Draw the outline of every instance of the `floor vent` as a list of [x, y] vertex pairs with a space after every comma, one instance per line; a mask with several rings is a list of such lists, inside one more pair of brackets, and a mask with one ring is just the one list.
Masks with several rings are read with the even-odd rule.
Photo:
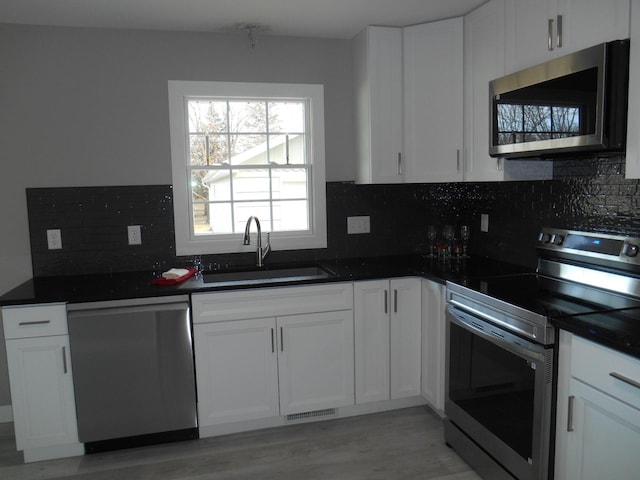
[[293, 421], [299, 421], [312, 418], [332, 416], [336, 416], [337, 411], [334, 407], [330, 409], [326, 409], [287, 415], [286, 419], [288, 422]]

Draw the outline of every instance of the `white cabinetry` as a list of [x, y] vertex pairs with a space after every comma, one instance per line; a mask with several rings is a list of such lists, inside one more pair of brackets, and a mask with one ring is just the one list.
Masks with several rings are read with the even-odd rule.
[[202, 427], [354, 405], [353, 314], [353, 290], [351, 284], [332, 283], [320, 285], [192, 294], [199, 420]]
[[78, 441], [76, 413], [66, 316], [65, 304], [51, 304], [34, 306], [6, 307], [2, 309], [3, 325], [5, 334], [10, 387], [17, 449], [23, 450], [25, 462], [80, 455], [84, 454], [84, 447]]
[[560, 56], [607, 41], [625, 38], [629, 36], [629, 0], [507, 0], [507, 26], [508, 30], [507, 53], [507, 70], [511, 72], [538, 64], [555, 57]]
[[459, 181], [463, 178], [463, 20], [459, 17], [451, 19], [412, 26], [403, 29], [404, 91], [404, 154], [405, 181], [418, 183]]
[[464, 17], [464, 104], [465, 166], [464, 181], [504, 181], [503, 159], [489, 157], [489, 96], [488, 85], [490, 81], [505, 74], [505, 0], [492, 0]]
[[439, 182], [463, 180], [463, 22], [462, 17], [403, 28], [383, 27], [367, 27], [354, 40], [354, 86], [356, 110], [356, 155], [358, 162], [357, 183]]
[[632, 179], [636, 179], [640, 178], [640, 5], [636, 2], [631, 9], [630, 44], [629, 98], [628, 105], [627, 143], [626, 148], [626, 178]]
[[356, 156], [358, 164], [357, 183], [401, 183], [403, 179], [402, 170], [402, 39], [402, 29], [390, 27], [367, 27], [354, 40], [354, 90], [356, 106]]
[[284, 415], [354, 405], [354, 379], [353, 314], [352, 310], [336, 311], [304, 314], [281, 317], [277, 318], [277, 325], [280, 330], [278, 366], [279, 370], [280, 402], [280, 412]]
[[355, 282], [354, 287], [355, 358], [356, 372], [356, 404], [402, 398], [420, 395], [421, 381], [421, 295], [419, 278], [399, 278], [388, 280], [379, 280]]
[[640, 360], [599, 345], [569, 333], [562, 331], [560, 336], [557, 421], [556, 432], [556, 466], [555, 478], [594, 480], [605, 478], [613, 480], [636, 478], [640, 467], [640, 457], [638, 453], [640, 446]]
[[432, 407], [444, 416], [445, 372], [445, 338], [446, 334], [445, 313], [446, 302], [445, 291], [445, 285], [431, 280], [423, 279], [422, 284], [422, 395]]
[[258, 319], [198, 324], [194, 325], [195, 348], [198, 396], [199, 423], [205, 425], [254, 419], [279, 415], [277, 356], [275, 348], [275, 318]]

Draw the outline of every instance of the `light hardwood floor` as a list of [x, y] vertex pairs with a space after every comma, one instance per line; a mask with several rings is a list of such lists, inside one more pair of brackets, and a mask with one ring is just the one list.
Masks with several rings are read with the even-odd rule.
[[0, 480], [86, 479], [105, 480], [203, 480], [207, 479], [314, 480], [405, 480], [422, 479], [445, 480], [475, 480], [479, 478], [455, 452], [444, 444], [442, 420], [425, 406], [364, 416], [302, 424], [190, 441], [96, 454], [68, 459], [23, 464], [21, 454], [15, 451], [15, 443], [11, 424], [0, 424]]

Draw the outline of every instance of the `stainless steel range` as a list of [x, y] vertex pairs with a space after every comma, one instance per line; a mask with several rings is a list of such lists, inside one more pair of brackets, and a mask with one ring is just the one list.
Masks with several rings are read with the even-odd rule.
[[503, 479], [539, 480], [553, 478], [554, 396], [555, 318], [589, 314], [598, 314], [640, 308], [640, 238], [544, 228], [537, 241], [539, 257], [537, 273], [471, 279], [461, 283], [447, 282], [447, 348], [446, 359], [445, 440], [486, 479]]

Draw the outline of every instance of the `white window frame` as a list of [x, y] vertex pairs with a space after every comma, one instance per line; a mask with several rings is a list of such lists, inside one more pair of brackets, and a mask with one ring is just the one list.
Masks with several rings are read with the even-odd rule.
[[[255, 237], [249, 247], [242, 244], [242, 234], [195, 235], [193, 231], [192, 202], [190, 191], [188, 128], [187, 102], [192, 97], [242, 98], [307, 100], [309, 105], [310, 122], [308, 136], [310, 147], [309, 207], [309, 231], [271, 232], [271, 246], [273, 250], [289, 250], [323, 248], [327, 247], [326, 211], [324, 116], [324, 89], [322, 85], [306, 84], [250, 83], [193, 81], [168, 81], [171, 152], [176, 255], [193, 255], [244, 252], [254, 252], [256, 247]], [[267, 238], [263, 232], [263, 243]]]

